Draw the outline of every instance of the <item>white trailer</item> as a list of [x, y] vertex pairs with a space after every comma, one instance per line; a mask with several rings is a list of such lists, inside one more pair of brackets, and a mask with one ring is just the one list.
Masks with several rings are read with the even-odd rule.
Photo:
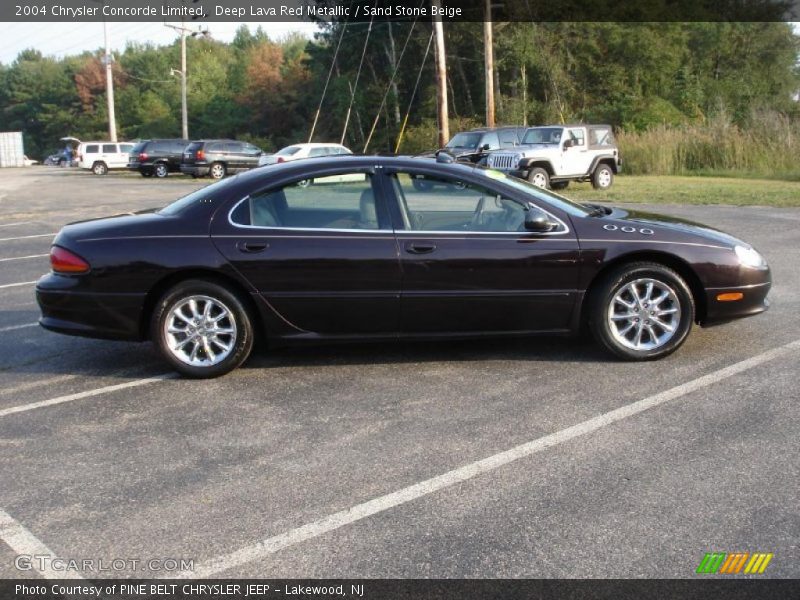
[[20, 167], [25, 166], [25, 162], [22, 132], [0, 132], [0, 167]]

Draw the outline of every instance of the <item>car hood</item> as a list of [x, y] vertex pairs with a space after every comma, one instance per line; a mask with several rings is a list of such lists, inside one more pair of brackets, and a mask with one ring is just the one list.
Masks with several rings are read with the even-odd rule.
[[750, 246], [737, 238], [720, 230], [687, 219], [643, 211], [623, 209], [614, 207], [610, 216], [604, 217], [603, 222], [615, 224], [621, 227], [626, 225], [649, 228], [656, 232], [671, 232], [680, 236], [699, 238], [708, 243], [714, 243], [732, 247], [736, 245]]

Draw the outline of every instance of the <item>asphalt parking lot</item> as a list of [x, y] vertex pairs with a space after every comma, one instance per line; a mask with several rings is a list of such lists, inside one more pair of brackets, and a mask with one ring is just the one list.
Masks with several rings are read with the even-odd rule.
[[768, 552], [774, 555], [764, 577], [800, 577], [800, 443], [800, 317], [800, 210], [753, 207], [661, 206], [647, 208], [698, 220], [746, 239], [764, 253], [773, 269], [772, 309], [764, 315], [707, 330], [696, 328], [681, 351], [659, 363], [619, 363], [586, 342], [559, 339], [302, 348], [259, 353], [233, 374], [211, 382], [174, 379], [150, 346], [65, 337], [38, 328], [33, 282], [48, 269], [47, 253], [52, 236], [65, 222], [159, 206], [208, 182], [171, 176], [166, 182], [119, 174], [100, 178], [76, 171], [42, 168], [0, 169], [0, 485], [0, 578], [65, 575], [46, 568], [25, 572], [14, 567], [14, 556], [40, 552], [67, 559], [190, 560], [193, 568], [182, 571], [144, 564], [109, 573], [81, 572], [81, 576], [368, 577], [450, 578], [471, 577], [692, 577], [705, 552]]

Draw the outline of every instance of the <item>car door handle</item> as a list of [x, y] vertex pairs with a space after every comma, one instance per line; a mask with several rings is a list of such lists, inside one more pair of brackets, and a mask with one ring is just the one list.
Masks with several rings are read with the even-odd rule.
[[247, 253], [258, 253], [263, 251], [267, 249], [269, 245], [263, 242], [240, 242], [237, 246], [240, 252]]
[[435, 251], [436, 247], [433, 243], [411, 243], [406, 245], [406, 252], [414, 254], [426, 254]]

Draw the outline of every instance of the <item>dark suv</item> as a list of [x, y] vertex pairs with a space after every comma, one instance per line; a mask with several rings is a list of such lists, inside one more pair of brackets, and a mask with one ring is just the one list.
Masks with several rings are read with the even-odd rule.
[[491, 151], [519, 146], [526, 131], [527, 127], [506, 126], [493, 128], [480, 128], [458, 133], [438, 152], [444, 151], [452, 155], [459, 161], [477, 163], [481, 162], [487, 155]]
[[155, 139], [153, 140], [143, 140], [135, 145], [129, 156], [128, 169], [134, 171], [138, 171], [142, 176], [149, 177], [154, 175], [160, 178], [166, 177], [171, 172], [180, 172], [180, 167], [183, 150], [188, 144], [189, 140], [173, 139]]
[[259, 158], [263, 153], [261, 149], [249, 143], [232, 140], [197, 140], [188, 144], [184, 150], [180, 167], [181, 172], [197, 177], [202, 177], [208, 175], [215, 179], [222, 179], [226, 174], [250, 169], [258, 166]]

